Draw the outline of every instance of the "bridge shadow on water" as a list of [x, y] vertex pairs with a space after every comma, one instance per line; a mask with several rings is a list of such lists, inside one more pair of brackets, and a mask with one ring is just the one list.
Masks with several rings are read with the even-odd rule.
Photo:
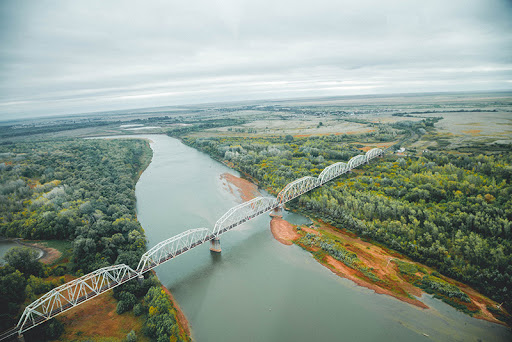
[[[203, 256], [206, 262], [198, 266], [196, 264], [196, 269], [187, 275], [174, 280], [169, 281], [164, 285], [172, 292], [174, 291], [178, 293], [182, 291], [187, 291], [191, 284], [196, 284], [200, 282], [204, 285], [199, 288], [207, 289], [209, 282], [213, 279], [215, 274], [225, 271], [228, 268], [239, 267], [245, 263], [246, 256], [250, 257], [254, 250], [260, 248], [268, 240], [272, 239], [268, 220], [259, 223], [257, 227], [251, 227], [255, 230], [245, 230], [246, 234], [245, 238], [241, 239], [236, 234], [241, 232], [233, 231], [229, 234], [223, 236], [221, 243], [223, 249], [221, 253], [213, 252], [209, 250], [203, 249], [203, 253], [209, 253], [209, 257]], [[194, 293], [195, 296], [200, 296], [200, 293]]]

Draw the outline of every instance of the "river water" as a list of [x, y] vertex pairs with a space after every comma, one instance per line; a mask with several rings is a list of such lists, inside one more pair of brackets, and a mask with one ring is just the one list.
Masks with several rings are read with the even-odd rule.
[[[423, 300], [432, 309], [424, 310], [358, 286], [348, 280], [338, 277], [316, 262], [309, 254], [298, 247], [282, 245], [273, 238], [269, 228], [270, 217], [262, 215], [221, 236], [222, 253], [218, 254], [209, 252], [209, 244], [205, 244], [157, 268], [156, 272], [162, 283], [171, 290], [190, 322], [194, 340], [199, 342], [212, 341], [228, 342], [234, 341], [412, 341], [429, 339], [436, 341], [512, 341], [511, 331], [499, 325], [472, 318], [429, 296], [424, 295]], [[238, 173], [215, 161], [205, 154], [184, 145], [179, 140], [161, 135], [142, 135], [152, 140], [153, 160], [137, 182], [136, 191], [138, 217], [149, 240], [149, 247], [188, 229], [202, 227], [212, 228], [216, 220], [241, 200], [225, 189], [220, 177], [222, 173], [229, 172], [238, 176]], [[297, 215], [289, 218], [296, 221], [305, 219]]]

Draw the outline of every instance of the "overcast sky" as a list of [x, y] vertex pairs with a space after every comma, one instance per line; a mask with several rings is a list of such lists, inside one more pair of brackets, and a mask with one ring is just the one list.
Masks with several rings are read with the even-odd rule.
[[258, 0], [79, 1], [42, 1], [0, 0], [0, 119], [87, 112], [117, 109], [237, 100], [407, 92], [483, 90], [512, 90], [512, 0], [430, 0], [426, 1]]

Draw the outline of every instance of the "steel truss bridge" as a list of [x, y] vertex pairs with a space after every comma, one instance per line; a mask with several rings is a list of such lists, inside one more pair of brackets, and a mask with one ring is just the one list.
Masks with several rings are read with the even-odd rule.
[[164, 263], [208, 241], [214, 242], [218, 240], [220, 235], [225, 233], [251, 219], [262, 214], [281, 207], [287, 202], [342, 175], [363, 164], [368, 163], [373, 159], [384, 155], [385, 151], [375, 147], [363, 155], [358, 155], [350, 159], [347, 163], [339, 162], [326, 167], [318, 177], [304, 177], [287, 184], [276, 197], [258, 197], [229, 209], [215, 224], [212, 230], [205, 228], [190, 229], [157, 244], [142, 255], [138, 266], [135, 270], [125, 264], [121, 264], [102, 268], [53, 289], [26, 307], [17, 325], [10, 329], [0, 334], [0, 341], [18, 334], [20, 336], [24, 332], [117, 286], [137, 278], [141, 279], [143, 274]]

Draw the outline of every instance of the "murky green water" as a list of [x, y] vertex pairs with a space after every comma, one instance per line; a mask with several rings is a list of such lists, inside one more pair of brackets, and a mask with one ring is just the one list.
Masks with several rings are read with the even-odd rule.
[[13, 247], [19, 246], [20, 245], [12, 241], [7, 240], [3, 240], [1, 241], [0, 242], [0, 265], [2, 265], [6, 262], [5, 261], [3, 258], [7, 251]]
[[[429, 340], [440, 341], [512, 341], [512, 333], [502, 326], [474, 319], [461, 313], [439, 301], [426, 296], [424, 300], [432, 309], [423, 310], [384, 295], [378, 295], [347, 280], [334, 275], [318, 263], [307, 253], [295, 246], [285, 246], [274, 240], [269, 229], [269, 216], [263, 215], [220, 237], [223, 251], [220, 255], [210, 253], [208, 244], [201, 246], [174, 260], [160, 266], [156, 270], [161, 281], [171, 290], [190, 321], [195, 340], [200, 342], [209, 341], [403, 341]], [[240, 201], [225, 189], [219, 176], [225, 172], [237, 173], [177, 140], [165, 136], [147, 135], [154, 151], [153, 161], [141, 177], [136, 188], [138, 217], [152, 246], [161, 241], [190, 228], [205, 227], [211, 228], [219, 217]], [[290, 215], [289, 220], [305, 220], [299, 216]]]

